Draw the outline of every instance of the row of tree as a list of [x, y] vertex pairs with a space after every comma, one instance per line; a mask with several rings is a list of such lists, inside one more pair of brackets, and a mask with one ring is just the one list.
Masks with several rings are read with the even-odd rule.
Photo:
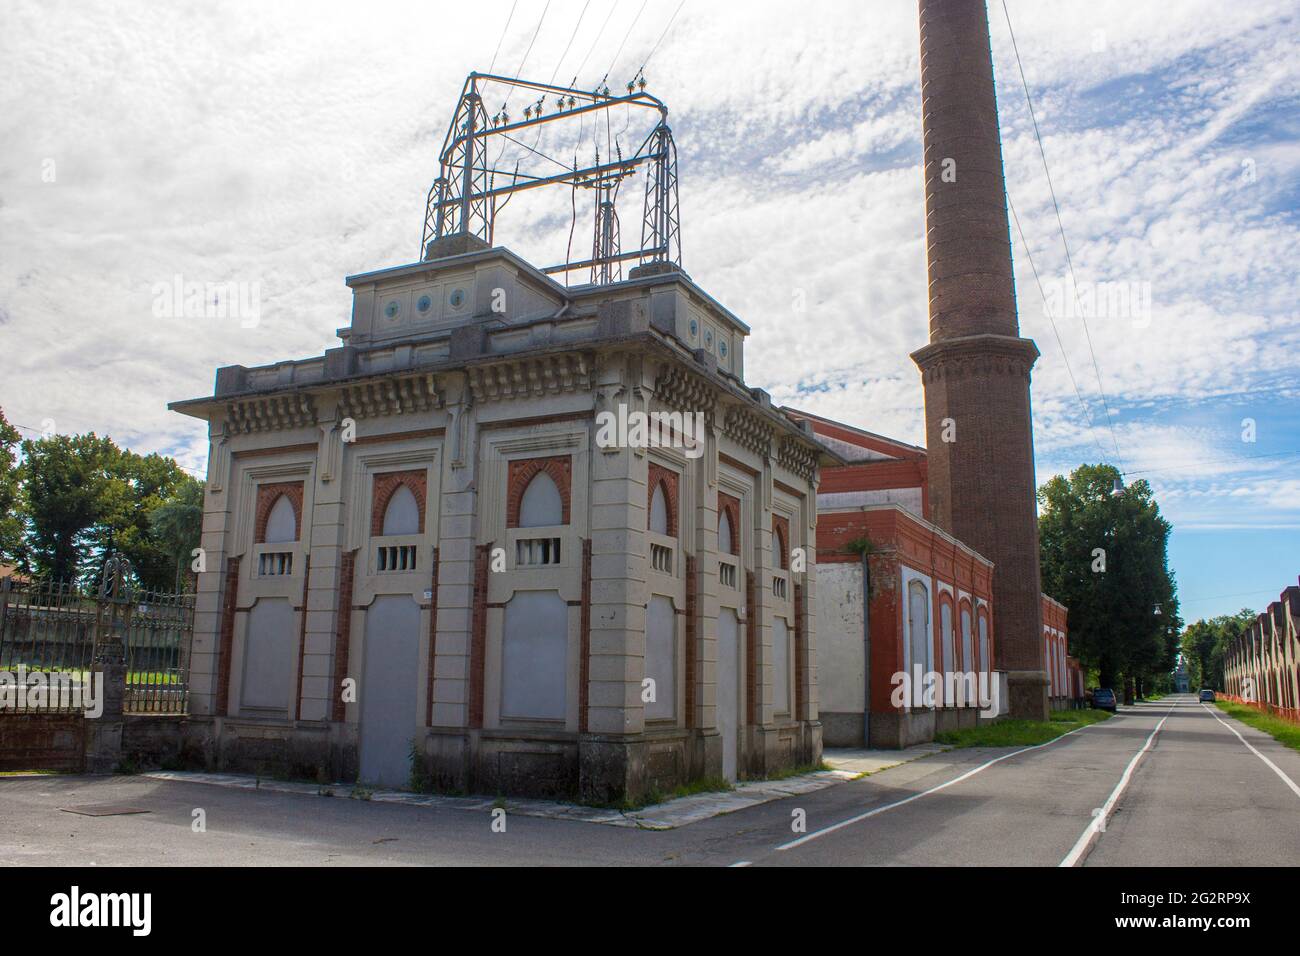
[[0, 410], [0, 560], [33, 577], [90, 586], [98, 579], [104, 560], [114, 552], [130, 559], [141, 587], [163, 591], [180, 589], [201, 534], [203, 485], [169, 457], [157, 454], [138, 455], [95, 433], [23, 439]]
[[1181, 652], [1187, 664], [1192, 687], [1224, 688], [1224, 657], [1229, 647], [1250, 628], [1257, 618], [1257, 612], [1247, 608], [1232, 615], [1223, 615], [1197, 621], [1188, 626], [1182, 635]]
[[1038, 490], [1042, 590], [1068, 607], [1069, 648], [1100, 686], [1124, 690], [1128, 699], [1155, 690], [1168, 690], [1180, 645], [1181, 622], [1175, 579], [1168, 565], [1168, 541], [1172, 526], [1161, 515], [1148, 483], [1142, 479], [1124, 487], [1119, 470], [1108, 465], [1082, 465], [1067, 476], [1055, 476]]

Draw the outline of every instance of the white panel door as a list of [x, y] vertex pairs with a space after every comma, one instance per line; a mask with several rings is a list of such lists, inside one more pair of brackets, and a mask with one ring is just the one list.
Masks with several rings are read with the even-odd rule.
[[360, 777], [363, 782], [393, 787], [409, 786], [411, 770], [411, 746], [417, 731], [420, 607], [408, 595], [385, 595], [376, 598], [366, 614], [363, 684], [359, 691], [360, 717]]

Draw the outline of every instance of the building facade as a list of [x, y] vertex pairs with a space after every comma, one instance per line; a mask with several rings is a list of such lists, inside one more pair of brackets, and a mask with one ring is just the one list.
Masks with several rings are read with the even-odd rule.
[[347, 278], [354, 306], [340, 346], [310, 360], [218, 369], [215, 394], [171, 406], [208, 423], [211, 443], [191, 672], [194, 725], [212, 766], [279, 768], [387, 785], [577, 797], [594, 803], [616, 802], [699, 778], [758, 776], [820, 759], [815, 632], [815, 489], [820, 467], [836, 459], [743, 379], [746, 326], [673, 266], [649, 266], [618, 283], [567, 288], [508, 251], [461, 235], [432, 244], [424, 261]]
[[1224, 660], [1224, 691], [1227, 696], [1300, 723], [1300, 586], [1290, 585], [1257, 617], [1248, 630], [1226, 650]]
[[[790, 417], [806, 423], [821, 442], [846, 463], [823, 468], [818, 493], [818, 649], [822, 732], [826, 745], [900, 748], [934, 739], [935, 734], [1007, 713], [1009, 701], [1006, 673], [995, 662], [1001, 623], [992, 584], [996, 568], [990, 560], [924, 518], [930, 499], [927, 449], [787, 407]], [[1083, 674], [1076, 661], [1067, 655], [1067, 608], [1045, 595], [1040, 595], [1044, 659], [1052, 663], [1049, 674], [1052, 706], [1071, 706], [1083, 696]], [[903, 674], [907, 691], [916, 688], [918, 671], [940, 676], [932, 700], [895, 696]], [[864, 604], [864, 579], [870, 599]]]

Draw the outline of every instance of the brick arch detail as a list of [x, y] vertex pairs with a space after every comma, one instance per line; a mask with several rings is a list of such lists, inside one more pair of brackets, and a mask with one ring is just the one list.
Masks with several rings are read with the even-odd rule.
[[789, 522], [787, 518], [774, 514], [772, 518], [773, 526], [773, 533], [777, 540], [776, 548], [778, 559], [778, 565], [781, 570], [789, 570], [789, 555], [790, 545]]
[[415, 497], [418, 508], [418, 533], [423, 534], [425, 530], [427, 487], [427, 473], [425, 469], [408, 470], [376, 474], [373, 480], [372, 503], [370, 530], [370, 536], [381, 536], [385, 514], [392, 497], [399, 487], [407, 487]]
[[257, 495], [255, 513], [254, 544], [265, 543], [266, 528], [271, 511], [278, 499], [282, 496], [287, 497], [294, 511], [297, 540], [302, 540], [303, 530], [302, 516], [303, 512], [304, 485], [302, 481], [259, 484], [257, 488]]
[[554, 482], [559, 492], [562, 505], [562, 524], [570, 524], [571, 497], [572, 458], [568, 455], [514, 460], [509, 462], [508, 470], [506, 515], [508, 528], [519, 528], [520, 509], [524, 493], [533, 478], [540, 472], [545, 472]]
[[732, 555], [740, 555], [742, 529], [740, 521], [740, 499], [719, 491], [718, 496], [718, 505], [719, 521], [722, 514], [727, 514], [730, 518], [732, 530]]
[[662, 484], [667, 505], [668, 535], [675, 538], [678, 534], [679, 477], [677, 473], [651, 461], [648, 466], [647, 497], [647, 529], [649, 525], [651, 504], [656, 487]]

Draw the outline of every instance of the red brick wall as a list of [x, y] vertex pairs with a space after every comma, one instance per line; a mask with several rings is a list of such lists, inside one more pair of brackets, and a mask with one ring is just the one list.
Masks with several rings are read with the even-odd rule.
[[651, 461], [648, 466], [647, 493], [647, 527], [649, 522], [650, 504], [656, 487], [662, 484], [667, 505], [668, 519], [668, 535], [674, 537], [678, 534], [678, 485], [679, 477], [677, 473]]
[[572, 456], [555, 456], [550, 457], [514, 460], [509, 463], [507, 489], [507, 528], [519, 528], [519, 511], [523, 495], [529, 483], [538, 472], [545, 472], [556, 484], [562, 503], [563, 523], [567, 525], [570, 521]]
[[393, 494], [401, 487], [407, 487], [414, 495], [419, 511], [419, 520], [418, 533], [424, 534], [427, 490], [427, 473], [424, 468], [404, 471], [388, 472], [375, 475], [373, 483], [370, 533], [373, 537], [381, 535], [386, 511]]
[[240, 557], [227, 557], [220, 628], [218, 643], [218, 666], [215, 708], [215, 715], [228, 716], [229, 689], [234, 626], [237, 603]]
[[724, 512], [729, 516], [732, 530], [732, 544], [731, 553], [738, 556], [740, 551], [742, 532], [740, 520], [740, 499], [719, 491], [718, 496], [718, 511], [720, 516]]
[[303, 530], [302, 524], [304, 485], [302, 481], [259, 484], [257, 490], [254, 533], [254, 542], [260, 544], [265, 542], [266, 524], [272, 509], [278, 499], [283, 495], [289, 500], [294, 512], [297, 535], [300, 540]]
[[342, 699], [342, 684], [348, 673], [350, 646], [350, 633], [353, 599], [353, 587], [357, 550], [344, 552], [341, 557], [336, 616], [334, 659], [334, 684], [332, 691], [331, 719], [336, 722], [344, 721], [346, 714], [346, 706]]

